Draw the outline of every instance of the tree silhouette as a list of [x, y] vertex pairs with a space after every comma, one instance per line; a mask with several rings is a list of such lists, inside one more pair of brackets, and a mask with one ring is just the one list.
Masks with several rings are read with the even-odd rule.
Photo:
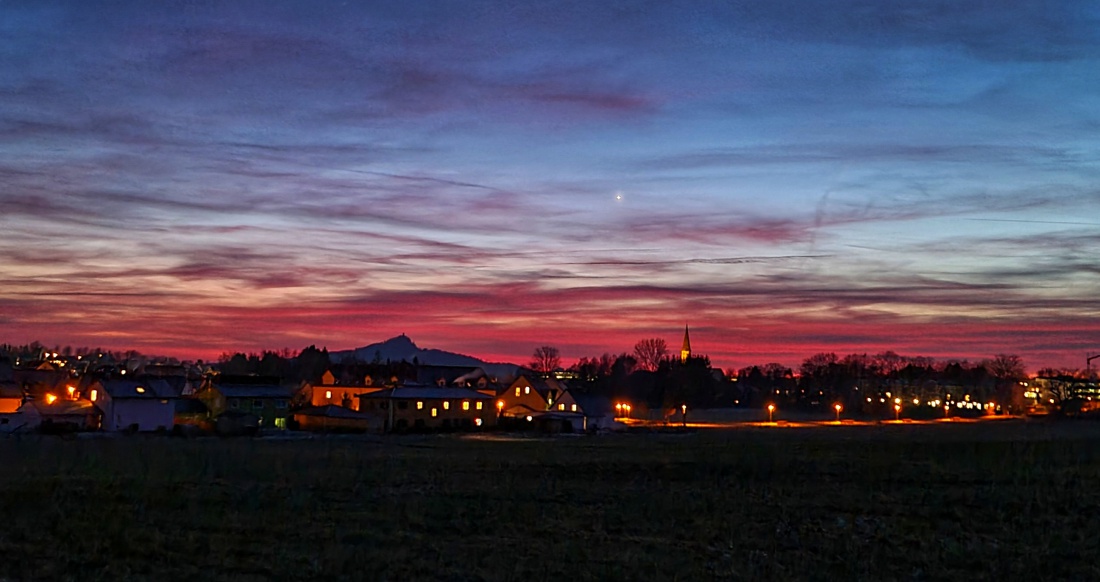
[[638, 341], [634, 346], [634, 354], [639, 366], [644, 369], [652, 371], [656, 370], [661, 361], [667, 357], [669, 353], [666, 341], [660, 338], [649, 338]]
[[561, 359], [560, 354], [557, 348], [550, 346], [542, 346], [535, 349], [531, 361], [527, 366], [539, 374], [547, 374], [561, 367]]

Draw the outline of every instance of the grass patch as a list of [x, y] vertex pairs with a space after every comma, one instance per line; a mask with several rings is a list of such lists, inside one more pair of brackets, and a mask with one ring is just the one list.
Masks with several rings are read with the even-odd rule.
[[760, 580], [1081, 579], [1100, 579], [1100, 569], [1092, 561], [1099, 537], [1100, 430], [1090, 424], [1036, 425], [1009, 422], [959, 425], [710, 431], [676, 436], [642, 435], [546, 440], [476, 440], [452, 436], [375, 439], [334, 438], [304, 441], [132, 438], [0, 440], [0, 579], [101, 580], [294, 580], [298, 579], [449, 580]]

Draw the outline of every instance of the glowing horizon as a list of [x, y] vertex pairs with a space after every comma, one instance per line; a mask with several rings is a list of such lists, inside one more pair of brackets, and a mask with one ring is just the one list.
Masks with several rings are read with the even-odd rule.
[[1100, 351], [1100, 203], [1095, 70], [1100, 70], [1100, 10], [1091, 4], [905, 7], [855, 0], [828, 2], [784, 0], [759, 6], [709, 6], [672, 2], [633, 9], [626, 3], [517, 5], [491, 1], [319, 7], [300, 2], [248, 2], [177, 9], [134, 2], [105, 9], [64, 1], [0, 6], [8, 41], [0, 50], [0, 205], [0, 341], [103, 346], [188, 358], [311, 345], [348, 350], [405, 332], [419, 344], [496, 361], [526, 362], [536, 345], [557, 345], [567, 364], [582, 356], [629, 351], [638, 339], [661, 336], [673, 346], [688, 323], [695, 348], [723, 369], [776, 361], [792, 367], [815, 353], [895, 353], [976, 361], [1004, 352], [1022, 355], [1029, 367], [1083, 367], [1084, 353]]

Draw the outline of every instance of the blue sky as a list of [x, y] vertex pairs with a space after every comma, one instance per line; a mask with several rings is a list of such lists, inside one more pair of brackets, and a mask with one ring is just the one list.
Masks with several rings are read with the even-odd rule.
[[677, 338], [684, 324], [693, 325], [696, 346], [723, 367], [775, 361], [793, 364], [817, 351], [902, 353], [976, 359], [1002, 352], [1021, 353], [1030, 365], [1079, 366], [1086, 351], [1100, 351], [1098, 138], [1100, 130], [1100, 5], [1092, 2], [843, 2], [693, 3], [549, 2], [531, 6], [500, 2], [241, 3], [19, 2], [0, 4], [0, 232], [0, 340], [106, 345], [208, 356], [229, 349], [363, 345], [404, 331], [422, 344], [519, 362], [544, 343], [560, 346], [567, 358], [628, 349], [641, 337]]

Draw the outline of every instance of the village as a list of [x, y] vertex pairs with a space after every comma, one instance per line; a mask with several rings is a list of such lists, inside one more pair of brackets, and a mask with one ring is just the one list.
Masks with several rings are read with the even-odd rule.
[[[212, 365], [130, 355], [116, 358], [109, 353], [62, 354], [43, 349], [0, 364], [0, 434], [101, 432], [236, 436], [287, 433], [409, 433], [505, 430], [544, 433], [596, 433], [628, 430], [632, 426], [700, 426], [753, 422], [765, 425], [786, 425], [788, 420], [917, 420], [1051, 414], [1087, 416], [1100, 404], [1095, 378], [1053, 374], [1024, 376], [1017, 370], [1000, 382], [993, 376], [947, 385], [935, 379], [893, 380], [854, 386], [843, 394], [830, 389], [837, 380], [809, 375], [839, 368], [839, 361], [814, 369], [804, 365], [799, 379], [789, 370], [753, 367], [728, 376], [692, 354], [687, 329], [678, 359], [662, 353], [653, 361], [668, 369], [673, 388], [654, 393], [655, 373], [640, 369], [629, 372], [613, 391], [597, 389], [584, 365], [563, 369], [553, 360], [544, 366], [458, 365], [420, 363], [416, 357], [394, 361], [347, 359], [311, 358], [308, 349], [284, 361], [283, 369], [244, 365], [231, 359]], [[404, 335], [387, 342], [413, 344]], [[298, 364], [292, 374], [284, 364]]]

